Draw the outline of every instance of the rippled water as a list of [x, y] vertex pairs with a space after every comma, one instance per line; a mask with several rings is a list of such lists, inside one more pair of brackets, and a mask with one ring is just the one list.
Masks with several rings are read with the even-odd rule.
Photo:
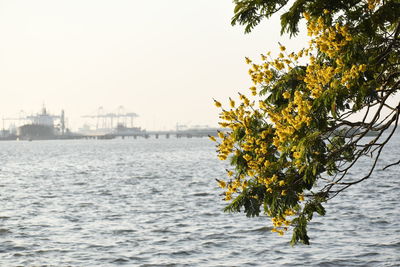
[[[290, 234], [282, 238], [270, 232], [270, 224], [266, 217], [247, 218], [242, 214], [228, 214], [221, 212], [224, 205], [214, 179], [224, 175], [224, 166], [216, 159], [213, 144], [206, 139], [164, 139], [132, 140], [1, 142], [0, 147], [0, 266], [183, 266], [400, 266], [400, 179], [398, 166], [374, 174], [373, 178], [355, 186], [327, 204], [327, 215], [323, 218], [316, 217], [310, 228], [311, 245], [292, 247], [288, 245]], [[382, 159], [387, 162], [398, 160], [400, 139], [398, 135]], [[353, 175], [359, 174], [363, 167], [353, 170]]]

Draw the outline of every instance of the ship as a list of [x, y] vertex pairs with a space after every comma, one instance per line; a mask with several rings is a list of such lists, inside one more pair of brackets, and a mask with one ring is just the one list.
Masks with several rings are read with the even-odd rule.
[[43, 106], [40, 112], [35, 115], [27, 116], [26, 120], [30, 121], [30, 123], [25, 124], [17, 128], [17, 132], [16, 136], [18, 140], [42, 140], [65, 139], [69, 139], [74, 137], [66, 127], [65, 124], [65, 114], [63, 109], [60, 115], [52, 115], [48, 113], [46, 108], [47, 107]]

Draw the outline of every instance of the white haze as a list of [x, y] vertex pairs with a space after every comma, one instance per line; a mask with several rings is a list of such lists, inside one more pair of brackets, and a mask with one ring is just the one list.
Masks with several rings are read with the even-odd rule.
[[280, 23], [277, 17], [263, 23], [250, 34], [245, 35], [243, 27], [230, 25], [234, 5], [229, 0], [204, 0], [200, 1], [180, 0], [156, 0], [152, 1], [124, 0], [113, 1], [109, 0], [14, 0], [0, 2], [0, 34], [2, 38], [0, 45], [0, 118], [17, 117], [22, 109], [26, 114], [37, 113], [44, 103], [51, 114], [58, 114], [64, 108], [70, 127], [76, 129], [84, 123], [95, 123], [80, 116], [85, 115], [95, 115], [101, 105], [107, 112], [115, 112], [121, 104], [126, 110], [141, 115], [135, 121], [135, 125], [147, 129], [172, 129], [178, 124], [218, 126], [218, 111], [213, 105], [212, 97], [226, 102], [228, 96], [236, 96], [238, 91], [246, 92], [251, 83], [244, 60], [245, 56], [258, 59], [260, 54], [269, 50], [277, 51], [278, 41], [285, 43], [289, 49], [298, 49], [305, 44], [305, 38], [290, 41], [279, 35]]

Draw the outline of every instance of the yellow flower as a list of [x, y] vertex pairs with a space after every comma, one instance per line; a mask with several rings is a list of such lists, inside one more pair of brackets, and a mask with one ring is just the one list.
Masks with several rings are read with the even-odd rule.
[[301, 157], [301, 153], [299, 152], [294, 152], [293, 155], [294, 158], [299, 159]]
[[308, 21], [310, 20], [310, 15], [308, 13], [304, 12], [303, 14], [304, 18]]
[[287, 190], [282, 190], [281, 195], [283, 196], [287, 195]]
[[221, 160], [226, 160], [227, 158], [227, 156], [225, 155], [220, 155], [217, 157]]
[[260, 100], [259, 102], [259, 106], [260, 108], [266, 110], [264, 109], [268, 109], [267, 108], [265, 104], [265, 102]]
[[229, 97], [231, 109], [232, 108], [236, 107], [235, 106], [235, 101], [230, 98]]
[[286, 49], [286, 47], [282, 45], [281, 44], [280, 49], [281, 51], [285, 51]]
[[290, 94], [290, 93], [286, 91], [286, 92], [283, 93], [283, 97], [286, 99], [289, 99], [291, 95]]
[[219, 187], [224, 188], [226, 187], [226, 185], [225, 181], [216, 179], [216, 180], [218, 183]]
[[284, 186], [285, 185], [285, 181], [284, 180], [280, 180], [282, 181], [279, 181], [279, 186]]
[[366, 70], [366, 66], [367, 65], [363, 64], [359, 66], [358, 70], [361, 72], [365, 72]]
[[209, 136], [209, 139], [212, 141], [216, 142], [216, 138], [213, 136]]
[[381, 0], [369, 0], [367, 1], [368, 3], [368, 8], [371, 10], [375, 9], [375, 8], [379, 3], [380, 5]]
[[246, 154], [242, 157], [247, 161], [250, 161], [252, 158], [252, 156], [248, 154]]
[[294, 210], [290, 209], [286, 209], [284, 213], [286, 217], [287, 216], [291, 216], [296, 214], [295, 213]]
[[214, 103], [217, 108], [218, 106], [218, 108], [222, 106], [221, 103], [214, 99]]

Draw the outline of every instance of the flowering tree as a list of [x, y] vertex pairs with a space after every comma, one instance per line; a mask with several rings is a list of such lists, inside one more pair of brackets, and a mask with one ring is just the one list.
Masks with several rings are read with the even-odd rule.
[[[217, 181], [224, 190], [224, 199], [229, 202], [225, 210], [231, 212], [244, 211], [247, 216], [258, 216], [261, 212], [272, 218], [273, 232], [283, 235], [288, 230], [292, 231], [292, 244], [299, 242], [310, 244], [306, 226], [315, 213], [325, 215], [323, 204], [347, 188], [369, 178], [375, 168], [381, 152], [395, 131], [399, 119], [400, 109], [399, 99], [394, 105], [387, 101], [400, 90], [400, 1], [393, 0], [296, 0], [281, 17], [282, 32], [295, 36], [298, 31], [298, 23], [305, 18], [310, 39], [309, 46], [294, 52], [289, 52], [280, 44], [281, 53], [274, 59], [269, 53], [262, 55], [259, 64], [245, 58], [250, 67], [249, 74], [255, 85], [250, 88], [251, 96], [239, 93], [240, 103], [236, 103], [230, 98], [230, 107], [225, 108], [216, 100], [215, 105], [220, 109], [221, 126], [227, 128], [225, 132], [219, 132], [219, 138], [210, 137], [217, 142], [218, 157], [222, 160], [230, 160], [232, 168], [227, 171], [227, 177]], [[250, 32], [263, 18], [268, 18], [288, 5], [289, 0], [233, 0], [236, 6], [232, 24], [245, 25], [245, 31]], [[372, 159], [371, 168], [365, 176], [357, 177], [349, 176], [348, 172], [360, 158], [369, 155]], [[365, 138], [372, 132], [376, 133], [374, 137]], [[262, 101], [255, 101], [254, 95]]]

